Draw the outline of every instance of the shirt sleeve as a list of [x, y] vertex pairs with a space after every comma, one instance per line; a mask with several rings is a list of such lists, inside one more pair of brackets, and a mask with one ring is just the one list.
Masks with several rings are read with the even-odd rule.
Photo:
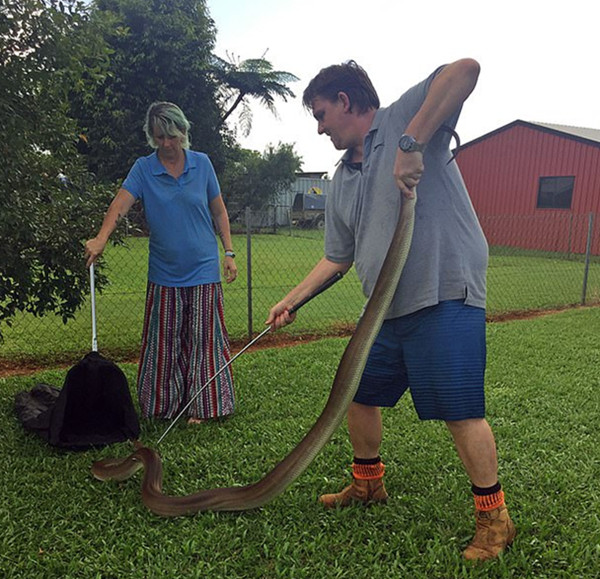
[[[392, 115], [399, 119], [402, 125], [399, 129], [400, 132], [404, 132], [404, 128], [407, 126], [423, 104], [433, 81], [440, 72], [444, 69], [446, 65], [442, 65], [436, 69], [425, 79], [408, 90], [394, 103], [390, 107]], [[443, 128], [446, 127], [454, 130], [457, 124], [462, 108], [462, 104], [450, 115], [444, 121], [441, 127], [433, 136], [428, 145], [429, 148], [447, 149], [450, 145], [452, 134]]]
[[[345, 183], [343, 166], [338, 166], [331, 185], [331, 190], [326, 199], [325, 220], [325, 255], [328, 260], [337, 263], [353, 263], [355, 253], [355, 240], [354, 233], [350, 228], [356, 219], [356, 195], [352, 195], [353, 201], [349, 203], [342, 194], [344, 189], [357, 193], [356, 185], [349, 182]], [[359, 178], [358, 173], [350, 177], [350, 181]]]
[[126, 190], [136, 199], [143, 199], [143, 173], [144, 169], [142, 165], [143, 163], [143, 158], [136, 159], [136, 161], [121, 186]]
[[220, 187], [214, 168], [210, 159], [207, 155], [204, 155], [205, 162], [207, 166], [207, 192], [208, 200], [210, 201], [219, 196], [221, 192]]

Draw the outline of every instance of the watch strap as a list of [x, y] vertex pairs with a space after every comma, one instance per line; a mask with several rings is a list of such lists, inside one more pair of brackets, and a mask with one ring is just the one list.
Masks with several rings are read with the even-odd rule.
[[407, 153], [412, 152], [419, 152], [424, 153], [427, 144], [419, 143], [412, 135], [403, 134], [400, 138], [398, 146], [402, 151]]

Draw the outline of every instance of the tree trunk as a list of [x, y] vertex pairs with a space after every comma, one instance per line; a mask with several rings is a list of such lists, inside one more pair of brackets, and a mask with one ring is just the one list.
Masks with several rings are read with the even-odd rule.
[[217, 125], [216, 127], [217, 129], [221, 127], [225, 122], [230, 115], [231, 115], [241, 102], [243, 99], [245, 95], [245, 93], [240, 92], [232, 106], [230, 108], [220, 120]]

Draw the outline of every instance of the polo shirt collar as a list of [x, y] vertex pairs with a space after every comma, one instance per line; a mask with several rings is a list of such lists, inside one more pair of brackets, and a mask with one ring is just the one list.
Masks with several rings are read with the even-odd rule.
[[341, 166], [347, 167], [348, 169], [355, 170], [362, 170], [362, 163], [353, 162], [351, 161], [352, 155], [352, 150], [348, 148], [344, 153], [340, 159], [336, 162], [336, 167]]
[[[164, 166], [163, 166], [158, 157], [157, 150], [149, 156], [150, 167], [152, 175], [156, 176], [164, 174], [168, 174], [168, 172]], [[193, 155], [189, 155], [187, 150], [184, 149], [185, 160], [184, 165], [184, 169], [182, 174], [184, 174], [190, 169], [196, 167], [196, 161]]]
[[384, 113], [383, 108], [379, 108], [376, 112], [373, 121], [366, 139], [370, 140], [370, 150], [371, 150], [382, 144], [384, 140], [384, 131], [379, 131], [383, 119]]

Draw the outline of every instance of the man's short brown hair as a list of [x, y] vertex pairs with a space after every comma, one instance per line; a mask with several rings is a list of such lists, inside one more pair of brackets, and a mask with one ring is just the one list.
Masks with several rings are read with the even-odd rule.
[[303, 105], [308, 109], [312, 109], [312, 101], [318, 97], [334, 102], [338, 99], [339, 92], [343, 92], [348, 95], [351, 107], [356, 107], [358, 113], [364, 113], [371, 109], [378, 109], [380, 105], [379, 97], [366, 71], [353, 60], [337, 65], [332, 65], [321, 70], [310, 82], [303, 94]]

